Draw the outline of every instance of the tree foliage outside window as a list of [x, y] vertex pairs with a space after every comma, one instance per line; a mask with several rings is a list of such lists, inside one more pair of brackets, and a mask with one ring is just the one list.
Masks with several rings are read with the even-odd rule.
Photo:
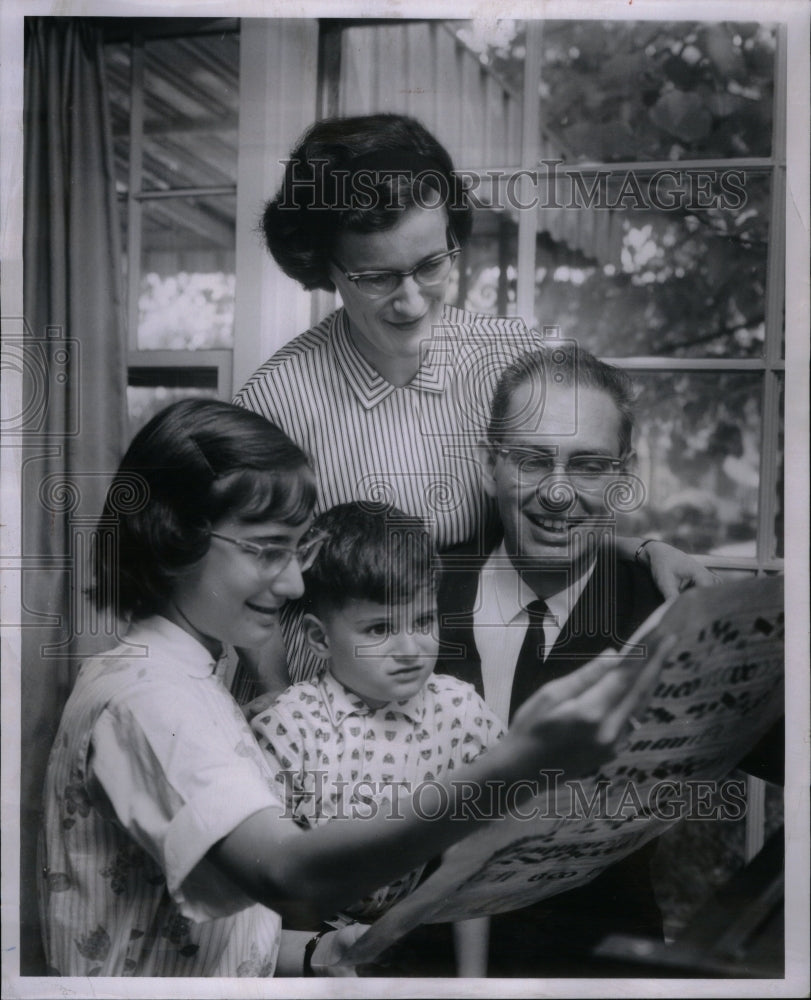
[[[750, 23], [657, 22], [659, 21], [544, 21], [542, 43], [541, 124], [562, 142], [572, 158], [605, 162], [713, 157], [718, 158], [769, 156], [771, 149], [772, 97], [776, 32], [768, 24]], [[501, 21], [496, 29], [459, 23], [456, 36], [517, 91], [521, 91], [526, 50], [524, 22]]]
[[[703, 360], [757, 361], [765, 358], [767, 269], [772, 191], [771, 164], [776, 30], [765, 23], [543, 21], [539, 81], [541, 147], [562, 163], [552, 206], [537, 208], [534, 324], [554, 328], [598, 355], [634, 365], [638, 358], [690, 359], [700, 371]], [[632, 529], [662, 537], [692, 552], [755, 557], [763, 417], [762, 376], [696, 372], [667, 375], [634, 373], [640, 386], [640, 428], [648, 502], [632, 521]], [[456, 37], [515, 93], [523, 91], [527, 44], [526, 22], [501, 20], [497, 25], [457, 21]], [[499, 285], [498, 249], [494, 243], [488, 259], [479, 259], [477, 273], [491, 290]], [[605, 241], [568, 238], [599, 223], [612, 237]], [[564, 170], [582, 163], [594, 165], [579, 172], [580, 192]], [[514, 273], [508, 269], [505, 284], [514, 289]]]
[[741, 172], [742, 206], [735, 210], [720, 208], [701, 210], [686, 208], [668, 211], [618, 207], [613, 213], [622, 232], [619, 258], [604, 262], [567, 249], [540, 233], [536, 261], [536, 321], [543, 323], [555, 322], [565, 331], [578, 331], [578, 337], [588, 349], [605, 356], [760, 357], [763, 351], [769, 193], [768, 179], [755, 173]]
[[203, 272], [189, 273], [182, 271], [177, 274], [165, 276], [150, 271], [142, 275], [139, 299], [139, 346], [143, 349], [198, 350], [209, 348], [229, 348], [233, 346], [233, 308], [235, 293], [235, 275], [218, 272]]

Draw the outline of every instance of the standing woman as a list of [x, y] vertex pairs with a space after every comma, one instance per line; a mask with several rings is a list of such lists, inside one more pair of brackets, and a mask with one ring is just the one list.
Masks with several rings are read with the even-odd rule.
[[[271, 419], [314, 458], [317, 478], [317, 512], [351, 500], [382, 499], [428, 522], [440, 553], [460, 546], [486, 552], [486, 539], [496, 527], [493, 510], [481, 496], [476, 446], [485, 431], [491, 394], [498, 374], [518, 356], [538, 346], [539, 340], [518, 318], [495, 318], [467, 313], [445, 303], [454, 260], [472, 230], [472, 207], [447, 151], [418, 121], [401, 115], [382, 114], [315, 122], [292, 151], [279, 193], [264, 209], [263, 230], [268, 248], [281, 269], [306, 289], [338, 290], [344, 306], [279, 350], [248, 381], [234, 401]], [[649, 562], [657, 584], [666, 596], [692, 583], [710, 583], [710, 576], [696, 561], [661, 543], [639, 550], [639, 538], [623, 540], [620, 552]], [[287, 645], [293, 679], [308, 677], [315, 665], [303, 658], [303, 645], [292, 641]]]

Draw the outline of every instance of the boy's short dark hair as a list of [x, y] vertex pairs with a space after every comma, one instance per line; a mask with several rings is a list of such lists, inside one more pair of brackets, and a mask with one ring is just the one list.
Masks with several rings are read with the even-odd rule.
[[[135, 435], [109, 487], [93, 550], [94, 585], [89, 592], [97, 607], [112, 607], [119, 615], [141, 618], [164, 610], [177, 574], [203, 557], [209, 549], [211, 526], [228, 515], [249, 522], [271, 520], [300, 525], [310, 516], [316, 499], [315, 479], [306, 455], [277, 427], [255, 413], [225, 402], [197, 398], [180, 401], [159, 412]], [[117, 545], [113, 548], [105, 542], [112, 526]]]
[[314, 563], [305, 575], [305, 607], [317, 614], [339, 609], [352, 599], [367, 600], [386, 605], [409, 603], [425, 587], [435, 590], [436, 584], [434, 544], [423, 520], [384, 503], [364, 501], [338, 505], [316, 517], [314, 528], [326, 533], [327, 537]]

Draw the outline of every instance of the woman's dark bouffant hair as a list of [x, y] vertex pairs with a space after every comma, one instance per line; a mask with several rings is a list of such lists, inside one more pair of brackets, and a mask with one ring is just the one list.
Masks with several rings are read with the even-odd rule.
[[455, 173], [452, 161], [444, 147], [415, 119], [397, 114], [378, 114], [365, 116], [327, 119], [314, 123], [292, 150], [278, 194], [265, 208], [261, 225], [268, 250], [285, 273], [308, 289], [335, 290], [327, 269], [337, 236], [346, 230], [363, 233], [387, 230], [396, 225], [404, 210], [415, 205], [441, 207], [447, 211], [450, 232], [461, 247], [468, 239], [472, 226], [472, 210], [462, 179]]
[[231, 515], [246, 521], [271, 520], [300, 525], [310, 516], [316, 499], [315, 479], [306, 456], [280, 429], [255, 413], [224, 402], [196, 398], [174, 403], [157, 414], [136, 434], [108, 490], [93, 549], [94, 584], [90, 593], [97, 607], [111, 607], [118, 615], [139, 618], [163, 612], [177, 574], [206, 555], [210, 542], [209, 529], [220, 520]]

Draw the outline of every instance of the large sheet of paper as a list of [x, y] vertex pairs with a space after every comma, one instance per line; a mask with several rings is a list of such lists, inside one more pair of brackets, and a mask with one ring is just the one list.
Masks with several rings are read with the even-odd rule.
[[775, 576], [688, 592], [658, 610], [637, 632], [623, 652], [643, 664], [660, 643], [676, 637], [637, 724], [614, 758], [595, 776], [576, 782], [554, 774], [543, 776], [537, 794], [449, 851], [439, 869], [414, 893], [379, 919], [358, 943], [351, 959], [358, 963], [371, 961], [393, 942], [421, 923], [456, 920], [515, 909], [586, 883], [686, 815], [709, 820], [732, 801], [718, 803], [712, 792], [725, 787], [718, 784], [779, 718], [783, 710], [784, 639], [783, 578]]

